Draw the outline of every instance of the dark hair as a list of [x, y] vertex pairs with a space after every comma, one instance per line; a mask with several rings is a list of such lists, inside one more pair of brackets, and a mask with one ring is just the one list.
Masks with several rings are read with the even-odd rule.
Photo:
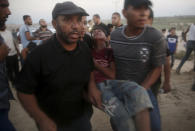
[[29, 16], [30, 18], [30, 15], [24, 15], [23, 18], [24, 22]]
[[115, 12], [111, 15], [117, 15], [120, 19], [121, 17], [120, 13], [116, 12]]
[[107, 26], [109, 29], [114, 27], [113, 26], [112, 24], [111, 24], [107, 24]]
[[166, 31], [165, 27], [163, 30], [162, 28], [162, 32]]
[[99, 14], [94, 14], [93, 16], [100, 19], [100, 18]]
[[153, 19], [154, 18], [154, 14], [152, 9], [153, 8], [149, 7], [150, 14], [149, 15], [149, 19]]
[[[124, 4], [124, 8], [125, 10], [129, 8], [127, 7], [130, 5], [132, 5], [132, 0], [125, 0]], [[152, 6], [152, 2], [150, 1], [149, 0], [147, 4], [146, 4], [148, 7]], [[134, 0], [134, 2], [135, 2], [135, 1]]]

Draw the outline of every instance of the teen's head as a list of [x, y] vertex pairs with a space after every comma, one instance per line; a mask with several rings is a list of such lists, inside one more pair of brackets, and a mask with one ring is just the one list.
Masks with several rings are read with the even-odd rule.
[[148, 17], [149, 11], [150, 13], [149, 7], [153, 5], [152, 4], [151, 1], [147, 0], [125, 0], [124, 5], [123, 14], [124, 16], [127, 20], [128, 27], [129, 26], [136, 28], [144, 28], [144, 25], [147, 24]]
[[24, 23], [28, 25], [32, 25], [32, 20], [30, 16], [31, 15], [24, 15], [23, 17]]
[[152, 25], [153, 23], [154, 15], [153, 11], [151, 7], [149, 7], [149, 11], [147, 24]]
[[97, 43], [104, 44], [106, 47], [107, 37], [106, 32], [101, 26], [95, 25], [91, 33], [92, 33], [92, 37], [94, 41], [94, 43], [95, 45], [93, 46], [98, 46], [96, 45]]
[[118, 12], [114, 12], [112, 15], [112, 25], [115, 26], [120, 26], [121, 24], [121, 16]]

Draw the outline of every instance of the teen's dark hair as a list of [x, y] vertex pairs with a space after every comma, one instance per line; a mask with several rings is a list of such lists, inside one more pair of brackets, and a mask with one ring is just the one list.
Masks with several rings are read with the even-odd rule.
[[166, 31], [165, 27], [163, 30], [162, 28], [162, 32], [165, 32]]
[[[127, 7], [130, 5], [132, 5], [131, 2], [131, 0], [125, 0], [124, 4], [124, 8], [125, 10], [129, 8]], [[152, 6], [152, 2], [150, 0], [148, 4], [147, 3], [148, 7]]]
[[99, 18], [100, 20], [100, 18], [99, 14], [94, 14], [94, 17]]
[[30, 15], [24, 15], [23, 18], [24, 22], [29, 16], [30, 18]]
[[149, 7], [150, 14], [149, 15], [149, 19], [153, 19], [154, 17], [154, 13], [151, 7]]
[[111, 15], [117, 15], [120, 19], [121, 17], [120, 13], [116, 12], [115, 12]]

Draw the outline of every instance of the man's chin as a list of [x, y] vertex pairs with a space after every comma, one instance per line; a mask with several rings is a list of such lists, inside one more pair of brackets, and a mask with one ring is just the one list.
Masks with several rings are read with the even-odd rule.
[[5, 24], [5, 22], [0, 22], [0, 29], [4, 28]]

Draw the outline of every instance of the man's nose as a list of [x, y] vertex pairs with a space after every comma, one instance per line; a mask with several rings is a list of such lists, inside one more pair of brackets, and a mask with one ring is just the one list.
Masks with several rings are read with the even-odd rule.
[[6, 11], [6, 15], [11, 15], [11, 12], [9, 8], [7, 6]]

